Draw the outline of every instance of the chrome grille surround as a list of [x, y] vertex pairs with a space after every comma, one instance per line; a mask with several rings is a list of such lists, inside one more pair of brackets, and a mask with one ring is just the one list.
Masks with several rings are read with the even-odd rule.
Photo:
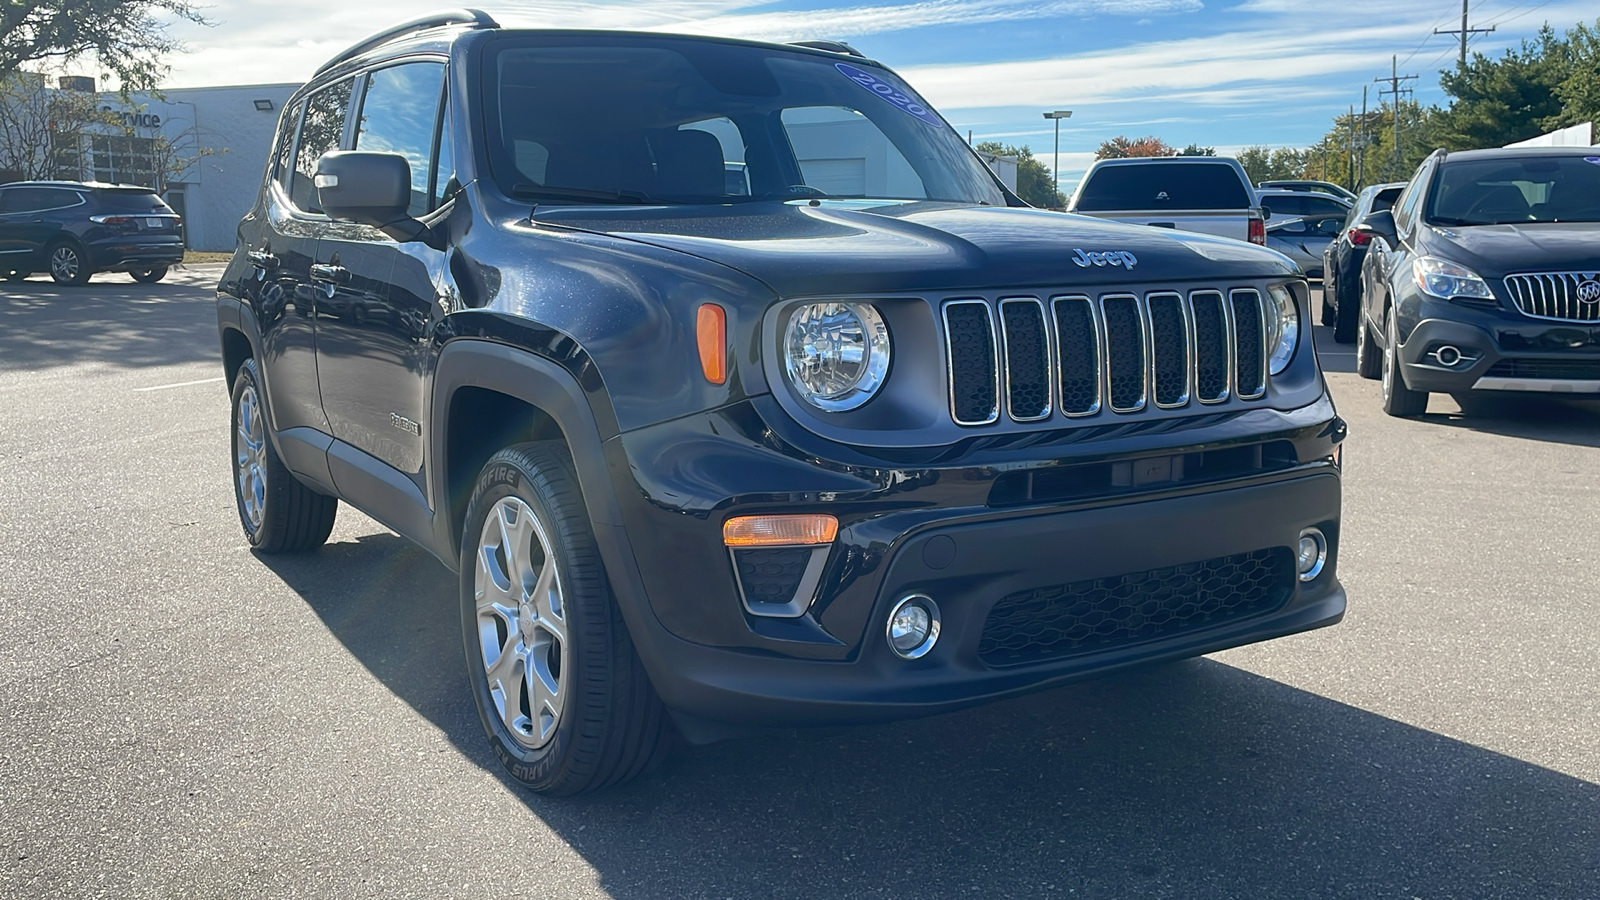
[[[1009, 297], [1001, 300], [999, 304], [1002, 342], [1004, 349], [1004, 361], [1002, 365], [1004, 402], [1008, 414], [1013, 421], [1022, 422], [1037, 421], [1049, 418], [1054, 410], [1051, 372], [1053, 360], [1050, 345], [1048, 318], [1041, 300], [1031, 297]], [[1026, 412], [1020, 415], [1016, 407], [1017, 394], [1023, 390], [1030, 374], [1039, 380], [1043, 396], [1038, 413]], [[1037, 335], [1026, 335], [1019, 330], [1014, 336], [1012, 318], [1007, 312], [1030, 306], [1032, 311], [1022, 314], [1037, 318]], [[1038, 342], [1036, 367], [1037, 373], [1017, 373], [1018, 368], [1031, 365], [1029, 360], [1019, 361], [1018, 357], [1028, 355], [1025, 349], [1030, 338]]]
[[[1000, 356], [993, 311], [987, 301], [979, 299], [950, 300], [943, 304], [942, 313], [947, 357], [950, 411], [954, 422], [960, 425], [987, 425], [998, 421], [1000, 402], [999, 364]], [[957, 370], [970, 362], [958, 355], [955, 345], [955, 330], [952, 325], [952, 312], [961, 315], [960, 310], [974, 306], [981, 308], [984, 314], [987, 330], [987, 344], [988, 358], [982, 365], [987, 366], [987, 386], [994, 401], [984, 417], [962, 416], [963, 389], [981, 385], [957, 385], [964, 376]]]
[[1506, 276], [1503, 281], [1510, 296], [1519, 311], [1532, 318], [1554, 321], [1590, 323], [1600, 322], [1600, 301], [1586, 302], [1579, 298], [1579, 289], [1584, 283], [1592, 281], [1600, 283], [1600, 272], [1560, 272], [1515, 274]]
[[[1061, 417], [1075, 419], [1107, 414], [1119, 416], [1263, 399], [1268, 390], [1267, 291], [1253, 286], [1223, 289], [1205, 287], [1156, 289], [1139, 292], [1106, 290], [1018, 295], [1024, 292], [950, 298], [940, 303], [950, 414], [958, 426], [992, 425], [1002, 420], [1031, 424]], [[1043, 348], [1050, 402], [1040, 414], [1034, 377]], [[1034, 321], [1042, 324], [1046, 347], [1038, 348]], [[977, 411], [972, 400], [994, 398], [994, 402]], [[952, 313], [956, 314], [960, 338], [951, 335]], [[973, 351], [977, 358], [961, 358], [963, 347]], [[978, 335], [987, 338], [987, 347], [979, 347]]]

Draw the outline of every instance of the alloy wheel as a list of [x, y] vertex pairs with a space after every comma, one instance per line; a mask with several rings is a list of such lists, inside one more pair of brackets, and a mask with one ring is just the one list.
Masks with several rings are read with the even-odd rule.
[[62, 246], [55, 249], [51, 256], [50, 262], [52, 275], [59, 280], [70, 281], [77, 277], [81, 264], [79, 254], [71, 246]]
[[237, 413], [235, 454], [238, 491], [245, 517], [252, 533], [259, 531], [263, 522], [266, 491], [266, 470], [264, 425], [258, 396], [254, 385], [248, 385], [240, 394]]
[[564, 615], [563, 592], [554, 549], [542, 523], [525, 501], [511, 495], [498, 501], [486, 517], [480, 537], [475, 580], [476, 621], [479, 655], [493, 704], [503, 726], [517, 743], [531, 750], [544, 746], [556, 732], [568, 700], [565, 687], [567, 622]]

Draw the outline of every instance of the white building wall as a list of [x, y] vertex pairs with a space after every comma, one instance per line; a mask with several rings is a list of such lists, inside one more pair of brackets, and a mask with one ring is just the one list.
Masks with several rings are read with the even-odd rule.
[[1537, 137], [1507, 145], [1509, 147], [1586, 147], [1595, 146], [1593, 139], [1593, 123], [1587, 122], [1545, 134]]
[[[273, 133], [284, 105], [299, 84], [273, 84], [166, 90], [164, 94], [168, 103], [183, 104], [193, 108], [193, 122], [199, 146], [213, 150], [213, 154], [201, 158], [182, 178], [188, 238], [191, 249], [207, 251], [232, 251], [236, 245], [237, 225], [257, 197], [270, 149]], [[256, 110], [256, 100], [271, 101], [271, 111]]]

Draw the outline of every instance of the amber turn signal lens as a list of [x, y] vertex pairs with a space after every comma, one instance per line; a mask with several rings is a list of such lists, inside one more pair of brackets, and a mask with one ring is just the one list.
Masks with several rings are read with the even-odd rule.
[[719, 385], [726, 383], [727, 369], [726, 315], [724, 309], [716, 304], [707, 303], [701, 305], [698, 310], [696, 327], [699, 356], [703, 374], [708, 382]]
[[723, 529], [725, 546], [733, 547], [789, 546], [825, 544], [833, 542], [837, 534], [837, 519], [830, 515], [737, 516], [726, 521]]

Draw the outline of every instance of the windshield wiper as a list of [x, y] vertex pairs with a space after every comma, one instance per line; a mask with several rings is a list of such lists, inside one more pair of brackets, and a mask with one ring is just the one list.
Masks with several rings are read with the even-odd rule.
[[548, 200], [632, 204], [659, 204], [671, 202], [650, 197], [642, 192], [630, 190], [610, 191], [583, 189], [522, 183], [512, 186], [511, 195], [518, 199]]

